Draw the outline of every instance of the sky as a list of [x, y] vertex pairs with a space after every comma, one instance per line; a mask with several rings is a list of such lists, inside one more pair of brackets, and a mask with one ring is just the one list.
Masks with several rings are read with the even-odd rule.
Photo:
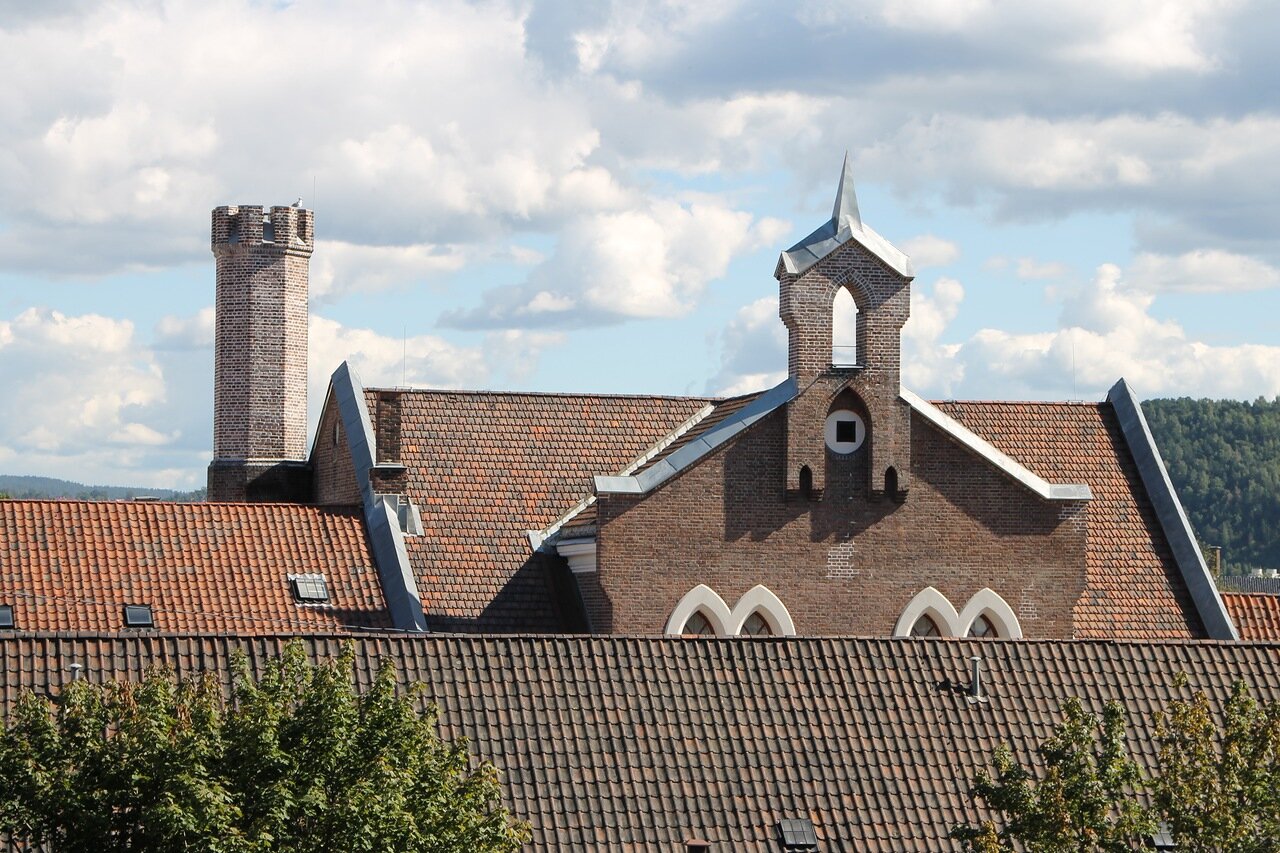
[[879, 0], [546, 2], [153, 0], [0, 0], [0, 473], [52, 475], [95, 484], [200, 487], [211, 454], [213, 282], [209, 211], [221, 204], [302, 204], [316, 211], [317, 246], [311, 263], [310, 400], [313, 419], [331, 371], [348, 358], [367, 385], [705, 395], [768, 388], [786, 372], [785, 331], [777, 315], [776, 256], [829, 217], [843, 156], [849, 152], [863, 220], [910, 256], [917, 270], [904, 345], [904, 384], [929, 398], [1097, 400], [1122, 375], [1142, 397], [1270, 398], [1280, 394], [1280, 50], [1280, 6], [1241, 0]]

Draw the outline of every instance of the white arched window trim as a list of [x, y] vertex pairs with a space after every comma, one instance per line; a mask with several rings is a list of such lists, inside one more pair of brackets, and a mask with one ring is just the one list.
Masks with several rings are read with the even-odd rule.
[[902, 613], [894, 628], [894, 636], [910, 636], [912, 628], [921, 617], [926, 615], [933, 619], [943, 637], [952, 637], [959, 636], [957, 629], [960, 619], [959, 615], [947, 597], [931, 586], [923, 589], [913, 597]]
[[731, 610], [717, 592], [704, 584], [699, 584], [689, 591], [680, 601], [670, 615], [664, 632], [669, 635], [681, 635], [689, 619], [697, 612], [702, 611], [719, 636], [733, 636], [739, 634], [746, 620], [754, 613], [759, 613], [769, 625], [775, 636], [794, 636], [795, 630], [794, 623], [787, 609], [772, 591], [760, 584], [754, 587], [741, 597]]
[[774, 636], [792, 636], [796, 633], [794, 624], [787, 609], [774, 593], [763, 585], [757, 585], [742, 596], [735, 606], [732, 612], [735, 621], [730, 623], [733, 627], [732, 634], [740, 634], [745, 623], [752, 614], [758, 612], [769, 625]]
[[997, 637], [1004, 639], [1022, 639], [1022, 633], [1020, 624], [1013, 610], [1003, 598], [989, 588], [984, 588], [972, 596], [961, 612], [959, 624], [963, 626], [963, 631], [957, 636], [967, 636], [970, 628], [979, 616], [986, 616], [995, 629]]
[[665, 633], [671, 635], [681, 635], [689, 619], [698, 611], [702, 611], [715, 630], [717, 635], [722, 636], [728, 634], [728, 627], [732, 621], [732, 613], [721, 597], [711, 588], [703, 584], [699, 584], [689, 591], [680, 601], [672, 612], [665, 629]]
[[933, 619], [943, 637], [966, 637], [973, 622], [981, 615], [985, 615], [991, 622], [999, 639], [1021, 639], [1023, 635], [1020, 625], [1012, 609], [1003, 598], [989, 588], [984, 588], [972, 596], [961, 611], [957, 612], [947, 597], [931, 586], [920, 591], [908, 604], [895, 625], [894, 636], [909, 636], [914, 625], [923, 616], [927, 615]]

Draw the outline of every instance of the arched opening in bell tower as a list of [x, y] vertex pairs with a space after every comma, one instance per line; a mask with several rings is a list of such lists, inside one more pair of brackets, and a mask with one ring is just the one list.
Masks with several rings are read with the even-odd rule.
[[849, 288], [840, 287], [835, 295], [832, 306], [832, 346], [831, 363], [833, 367], [846, 367], [859, 365], [858, 348], [858, 308]]

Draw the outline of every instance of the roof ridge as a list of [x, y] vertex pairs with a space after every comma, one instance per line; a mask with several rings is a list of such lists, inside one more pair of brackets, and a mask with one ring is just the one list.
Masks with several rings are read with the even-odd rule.
[[[428, 632], [398, 631], [393, 629], [359, 628], [358, 637], [401, 638], [415, 642], [442, 640], [486, 642], [519, 642], [560, 641], [593, 644], [624, 643], [648, 643], [658, 645], [675, 645], [689, 643], [761, 643], [795, 645], [809, 645], [830, 643], [905, 644], [943, 643], [971, 645], [978, 648], [1049, 646], [1181, 647], [1271, 647], [1280, 649], [1280, 640], [1219, 640], [1187, 637], [1135, 639], [1101, 638], [1039, 638], [895, 637], [879, 635], [826, 635], [767, 637], [716, 636], [696, 637], [649, 634], [516, 633]], [[5, 639], [36, 638], [100, 638], [121, 639], [118, 631], [12, 631], [5, 631]], [[222, 637], [244, 638], [244, 633], [233, 631], [169, 631], [145, 630], [136, 636], [152, 638], [180, 638], [206, 640]], [[302, 637], [313, 640], [347, 640], [353, 637], [352, 631], [308, 631], [302, 632], [284, 631], [251, 635], [254, 640], [273, 637]]]
[[393, 391], [412, 394], [465, 395], [472, 396], [493, 395], [508, 396], [519, 395], [528, 396], [615, 399], [672, 400], [716, 402], [735, 398], [729, 397], [702, 395], [682, 395], [660, 394], [553, 391], [483, 389], [460, 389], [381, 386], [366, 386], [364, 391]]

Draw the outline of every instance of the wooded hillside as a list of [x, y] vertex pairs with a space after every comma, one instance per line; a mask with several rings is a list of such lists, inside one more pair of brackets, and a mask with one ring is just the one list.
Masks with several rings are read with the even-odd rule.
[[1243, 574], [1256, 567], [1280, 569], [1280, 397], [1270, 401], [1260, 398], [1253, 402], [1181, 398], [1148, 400], [1142, 406], [1172, 479], [1201, 543], [1223, 547], [1224, 574]]

